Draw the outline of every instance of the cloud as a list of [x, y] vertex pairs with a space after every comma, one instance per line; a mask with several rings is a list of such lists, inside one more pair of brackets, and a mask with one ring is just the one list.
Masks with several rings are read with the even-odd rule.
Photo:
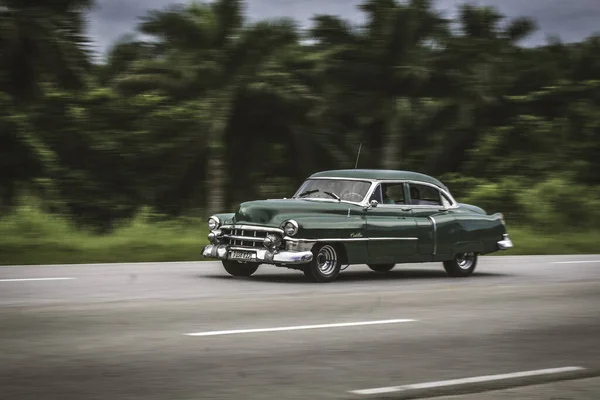
[[[495, 6], [508, 17], [527, 16], [535, 18], [538, 24], [538, 31], [530, 37], [526, 44], [540, 44], [545, 42], [548, 35], [557, 35], [565, 42], [581, 40], [600, 29], [597, 23], [600, 19], [600, 3], [596, 0], [466, 0], [438, 0], [435, 4], [437, 8], [449, 15], [453, 15], [459, 5], [465, 2], [474, 4]], [[89, 34], [94, 43], [95, 51], [100, 54], [104, 54], [108, 47], [124, 34], [133, 33], [139, 17], [143, 16], [151, 9], [162, 8], [170, 4], [187, 2], [182, 0], [97, 0], [97, 7], [90, 15], [90, 25]], [[292, 17], [305, 27], [310, 22], [310, 18], [316, 13], [340, 15], [342, 18], [358, 22], [362, 21], [363, 16], [357, 7], [363, 0], [246, 0], [246, 14], [250, 20], [256, 20], [261, 18]]]

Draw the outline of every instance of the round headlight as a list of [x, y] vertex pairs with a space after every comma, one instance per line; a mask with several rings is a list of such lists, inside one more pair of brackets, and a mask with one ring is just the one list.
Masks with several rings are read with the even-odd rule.
[[298, 225], [296, 221], [292, 220], [291, 220], [289, 221], [288, 221], [283, 224], [283, 228], [285, 235], [290, 236], [294, 236], [298, 231]]
[[214, 243], [216, 240], [216, 234], [214, 232], [210, 232], [208, 235], [208, 240], [212, 243]]
[[282, 240], [280, 236], [272, 234], [269, 234], [264, 240], [263, 242], [265, 247], [269, 249], [269, 250], [273, 250], [278, 248], [282, 245]]
[[208, 222], [208, 226], [210, 230], [213, 230], [218, 228], [220, 224], [220, 222], [218, 218], [214, 216], [213, 216], [209, 218]]
[[267, 248], [271, 248], [273, 245], [273, 239], [271, 237], [267, 236], [264, 240], [263, 242], [265, 247]]

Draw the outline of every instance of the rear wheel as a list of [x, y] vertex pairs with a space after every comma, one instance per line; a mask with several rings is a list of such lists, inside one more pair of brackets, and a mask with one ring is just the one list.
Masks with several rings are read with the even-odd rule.
[[395, 264], [391, 263], [389, 264], [368, 264], [368, 266], [371, 270], [382, 273], [388, 272], [392, 270], [395, 266]]
[[313, 260], [303, 268], [304, 275], [311, 281], [320, 283], [331, 282], [337, 278], [341, 269], [341, 263], [338, 250], [334, 246], [327, 244], [321, 244], [323, 245], [318, 245], [313, 248]]
[[443, 262], [444, 268], [449, 276], [454, 277], [466, 277], [471, 275], [475, 269], [477, 264], [478, 258], [477, 253], [471, 252], [466, 253], [460, 253], [455, 255], [454, 259]]
[[259, 267], [259, 263], [240, 263], [236, 261], [227, 260], [223, 260], [222, 262], [225, 270], [232, 276], [243, 277], [248, 277], [255, 273]]

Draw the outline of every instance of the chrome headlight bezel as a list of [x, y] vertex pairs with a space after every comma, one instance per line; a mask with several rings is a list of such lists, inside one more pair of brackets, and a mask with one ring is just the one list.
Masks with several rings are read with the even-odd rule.
[[281, 226], [281, 228], [286, 236], [291, 237], [295, 236], [298, 233], [299, 229], [299, 224], [294, 220], [286, 220]]
[[217, 229], [218, 230], [213, 230], [208, 233], [207, 237], [210, 243], [217, 243], [220, 239], [222, 235], [222, 234], [221, 230]]
[[212, 231], [216, 230], [217, 229], [221, 226], [221, 222], [218, 217], [214, 216], [211, 216], [208, 220], [208, 228]]
[[269, 250], [273, 251], [279, 248], [283, 245], [283, 241], [280, 235], [276, 234], [268, 234], [265, 238], [263, 242], [264, 246]]

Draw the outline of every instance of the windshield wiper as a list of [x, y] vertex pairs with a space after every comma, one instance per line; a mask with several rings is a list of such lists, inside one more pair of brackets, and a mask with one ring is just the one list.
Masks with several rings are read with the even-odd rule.
[[298, 195], [298, 197], [302, 197], [315, 193], [319, 191], [319, 189], [314, 189], [312, 190], [308, 190]]
[[325, 194], [330, 195], [330, 196], [335, 198], [336, 200], [341, 201], [341, 198], [337, 195], [334, 193], [326, 191], [324, 191]]

